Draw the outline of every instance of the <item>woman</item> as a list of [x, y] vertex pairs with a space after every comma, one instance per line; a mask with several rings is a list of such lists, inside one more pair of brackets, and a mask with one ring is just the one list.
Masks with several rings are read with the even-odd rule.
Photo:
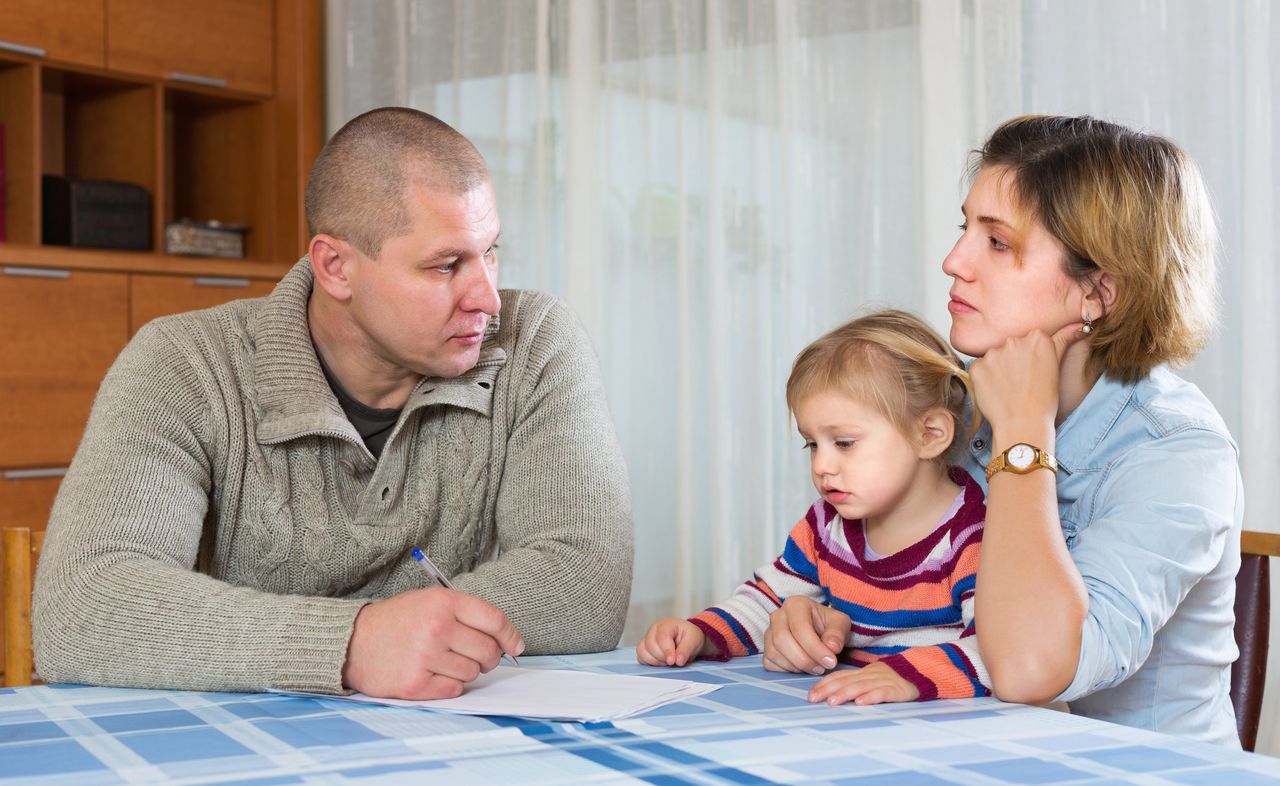
[[1067, 700], [1074, 712], [1119, 723], [1239, 746], [1229, 691], [1231, 665], [1237, 654], [1231, 627], [1243, 501], [1236, 446], [1216, 410], [1195, 386], [1173, 375], [1166, 366], [1186, 363], [1203, 347], [1214, 317], [1216, 229], [1203, 182], [1190, 158], [1168, 140], [1086, 117], [1032, 116], [1007, 121], [976, 153], [960, 238], [942, 266], [951, 278], [951, 342], [959, 351], [977, 358], [971, 368], [976, 401], [988, 424], [970, 440], [966, 468], [989, 488], [987, 523], [978, 575], [976, 618], [980, 648], [999, 698], [1027, 703]]
[[[1066, 699], [1073, 713], [1239, 747], [1229, 692], [1231, 664], [1235, 658], [1233, 603], [1243, 503], [1237, 449], [1219, 415], [1199, 390], [1166, 369], [1190, 360], [1204, 344], [1213, 321], [1216, 235], [1212, 213], [1199, 172], [1181, 150], [1165, 139], [1085, 117], [1022, 117], [1002, 124], [977, 154], [960, 237], [942, 267], [951, 278], [952, 345], [976, 359], [970, 369], [976, 402], [987, 423], [968, 443], [967, 469], [988, 487], [986, 526], [977, 579], [975, 623], [980, 649], [997, 697], [1030, 704]], [[849, 618], [832, 609], [790, 600], [772, 616], [765, 638], [766, 662], [788, 662], [796, 671], [813, 671], [844, 644]]]

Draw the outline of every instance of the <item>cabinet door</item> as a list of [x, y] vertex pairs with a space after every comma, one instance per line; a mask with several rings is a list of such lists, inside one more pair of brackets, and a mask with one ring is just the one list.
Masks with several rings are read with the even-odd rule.
[[43, 467], [68, 465], [76, 450], [101, 379], [128, 339], [128, 277], [124, 274], [66, 271], [36, 271], [6, 267], [0, 274], [0, 467]]
[[241, 278], [192, 277], [134, 274], [131, 278], [130, 332], [134, 333], [149, 321], [161, 316], [211, 307], [236, 299], [260, 297], [269, 294], [275, 286], [274, 282]]
[[274, 2], [266, 0], [107, 0], [107, 24], [110, 31], [107, 44], [107, 68], [270, 95], [274, 86]]
[[49, 59], [86, 65], [102, 68], [105, 60], [104, 0], [4, 0], [0, 21], [0, 47], [33, 54], [41, 53]]

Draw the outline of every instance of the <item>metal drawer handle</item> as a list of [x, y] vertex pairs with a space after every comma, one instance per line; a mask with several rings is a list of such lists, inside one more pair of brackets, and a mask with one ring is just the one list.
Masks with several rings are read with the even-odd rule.
[[5, 480], [15, 480], [49, 478], [60, 478], [66, 475], [68, 467], [57, 467], [55, 468], [47, 468], [12, 470], [7, 470], [2, 473]]
[[24, 45], [0, 40], [0, 49], [13, 52], [38, 57], [45, 57], [47, 51], [42, 48]]
[[167, 76], [170, 80], [211, 87], [224, 88], [228, 85], [225, 79], [209, 77], [181, 72], [172, 72]]
[[60, 279], [66, 279], [70, 277], [70, 271], [65, 269], [33, 268], [5, 266], [2, 272], [6, 275], [24, 277]]
[[194, 279], [195, 286], [216, 287], [246, 288], [250, 285], [250, 281], [244, 278], [198, 277]]

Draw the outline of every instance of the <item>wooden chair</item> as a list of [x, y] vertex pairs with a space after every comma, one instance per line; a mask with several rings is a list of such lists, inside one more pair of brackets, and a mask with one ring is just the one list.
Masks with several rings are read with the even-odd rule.
[[1245, 750], [1251, 751], [1255, 749], [1266, 674], [1269, 644], [1270, 600], [1269, 557], [1280, 556], [1280, 534], [1244, 531], [1241, 537], [1242, 564], [1236, 579], [1235, 618], [1234, 634], [1241, 654], [1233, 667], [1230, 693], [1234, 706], [1241, 743]]
[[43, 542], [44, 532], [23, 527], [5, 527], [0, 530], [0, 547], [3, 557], [3, 581], [0, 585], [0, 596], [3, 600], [4, 686], [30, 685], [33, 681], [33, 663], [31, 621], [33, 579]]

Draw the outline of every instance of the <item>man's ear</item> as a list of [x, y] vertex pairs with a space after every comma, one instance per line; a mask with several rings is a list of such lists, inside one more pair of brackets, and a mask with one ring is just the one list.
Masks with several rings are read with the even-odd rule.
[[922, 459], [933, 459], [943, 454], [951, 445], [954, 435], [954, 419], [950, 413], [942, 409], [933, 409], [917, 420], [917, 454]]
[[316, 285], [326, 292], [334, 301], [345, 302], [351, 298], [350, 266], [354, 260], [355, 249], [348, 243], [332, 236], [322, 233], [316, 235], [311, 239], [308, 251]]
[[1100, 271], [1089, 279], [1090, 286], [1085, 295], [1085, 302], [1092, 307], [1087, 307], [1092, 319], [1097, 319], [1111, 312], [1116, 299], [1116, 281], [1109, 273]]

